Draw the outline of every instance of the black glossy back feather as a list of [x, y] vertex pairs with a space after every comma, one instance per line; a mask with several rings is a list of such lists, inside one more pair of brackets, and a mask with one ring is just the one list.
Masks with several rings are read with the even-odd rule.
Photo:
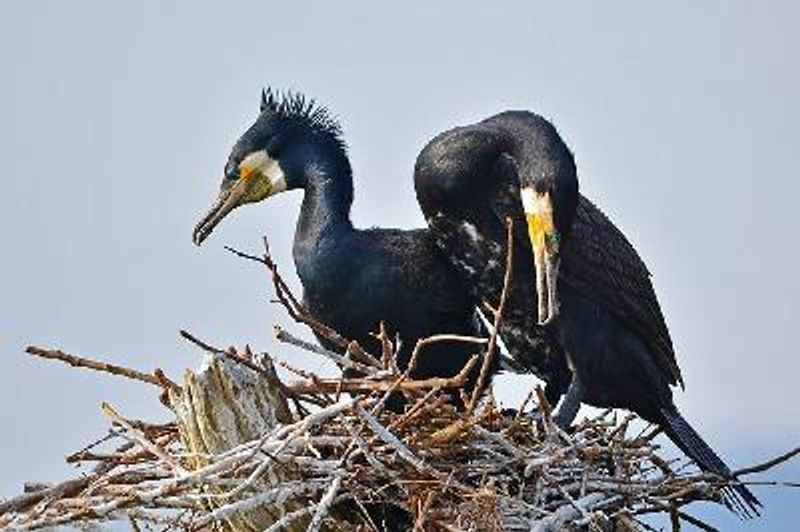
[[681, 373], [677, 363], [671, 339], [650, 278], [650, 273], [635, 249], [620, 230], [588, 199], [581, 195], [572, 229], [573, 233], [568, 245], [564, 246], [562, 257], [563, 265], [561, 280], [582, 294], [609, 309], [640, 335], [651, 348], [649, 352], [670, 383], [683, 385]]

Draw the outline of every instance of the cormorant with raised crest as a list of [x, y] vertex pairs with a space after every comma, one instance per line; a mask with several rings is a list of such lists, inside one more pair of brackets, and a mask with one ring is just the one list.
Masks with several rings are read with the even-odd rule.
[[[671, 385], [684, 385], [672, 345], [647, 269], [632, 245], [605, 215], [579, 192], [574, 158], [550, 122], [528, 111], [505, 112], [473, 125], [455, 128], [437, 136], [420, 153], [414, 170], [417, 198], [437, 240], [475, 299], [497, 306], [503, 283], [503, 266], [506, 253], [505, 221], [508, 216], [514, 221], [514, 254], [513, 283], [500, 333], [510, 355], [520, 364], [546, 381], [548, 399], [553, 403], [566, 391], [555, 419], [566, 428], [573, 420], [582, 402], [598, 407], [624, 407], [662, 428], [666, 435], [704, 470], [734, 481], [731, 471], [679, 413], [672, 400]], [[728, 507], [743, 515], [758, 514], [759, 500], [742, 484], [724, 489], [723, 500]]]
[[[304, 304], [314, 317], [374, 354], [380, 354], [380, 344], [374, 335], [383, 321], [389, 333], [401, 337], [401, 348], [396, 357], [401, 368], [405, 368], [418, 339], [442, 333], [477, 336], [483, 333], [472, 299], [467, 295], [446, 259], [440, 252], [429, 230], [356, 229], [350, 219], [353, 188], [351, 169], [339, 126], [326, 109], [298, 94], [279, 95], [270, 90], [262, 93], [260, 113], [255, 122], [235, 144], [227, 161], [217, 201], [197, 225], [193, 234], [193, 243], [200, 245], [225, 216], [241, 205], [260, 202], [273, 195], [289, 190], [302, 189], [304, 193], [294, 238], [293, 257], [303, 288]], [[414, 378], [447, 377], [457, 374], [477, 348], [466, 343], [447, 341], [430, 344], [421, 350]], [[320, 343], [331, 349], [338, 348], [320, 336]]]

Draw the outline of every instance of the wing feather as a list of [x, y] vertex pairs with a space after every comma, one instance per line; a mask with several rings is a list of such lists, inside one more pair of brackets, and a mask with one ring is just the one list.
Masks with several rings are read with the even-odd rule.
[[581, 194], [571, 235], [562, 252], [562, 271], [561, 280], [614, 312], [634, 328], [651, 347], [658, 365], [670, 379], [670, 383], [683, 385], [683, 381], [666, 324], [650, 279], [650, 273], [633, 246], [619, 229], [589, 200]]

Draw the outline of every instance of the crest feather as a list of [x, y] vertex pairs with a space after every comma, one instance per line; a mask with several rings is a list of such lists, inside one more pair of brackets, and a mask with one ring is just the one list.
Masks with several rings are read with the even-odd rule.
[[308, 98], [301, 93], [292, 91], [274, 91], [271, 87], [267, 87], [265, 91], [262, 89], [261, 112], [269, 111], [309, 128], [315, 133], [327, 134], [333, 138], [337, 144], [344, 148], [341, 126], [335, 116], [325, 107], [317, 103], [314, 99]]

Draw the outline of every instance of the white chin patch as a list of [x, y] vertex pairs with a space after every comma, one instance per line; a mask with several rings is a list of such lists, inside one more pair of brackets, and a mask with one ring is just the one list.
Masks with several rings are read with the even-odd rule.
[[536, 212], [536, 194], [535, 190], [531, 187], [527, 187], [521, 189], [520, 193], [524, 211], [527, 214], [531, 214]]
[[266, 150], [260, 150], [250, 154], [244, 158], [240, 165], [241, 166], [247, 167], [259, 172], [270, 181], [272, 193], [284, 192], [287, 188], [285, 175], [280, 165], [278, 160], [272, 158], [267, 154]]
[[552, 216], [552, 206], [549, 192], [539, 193], [532, 187], [525, 187], [520, 190], [520, 194], [524, 212], [528, 215], [534, 214], [544, 216]]

